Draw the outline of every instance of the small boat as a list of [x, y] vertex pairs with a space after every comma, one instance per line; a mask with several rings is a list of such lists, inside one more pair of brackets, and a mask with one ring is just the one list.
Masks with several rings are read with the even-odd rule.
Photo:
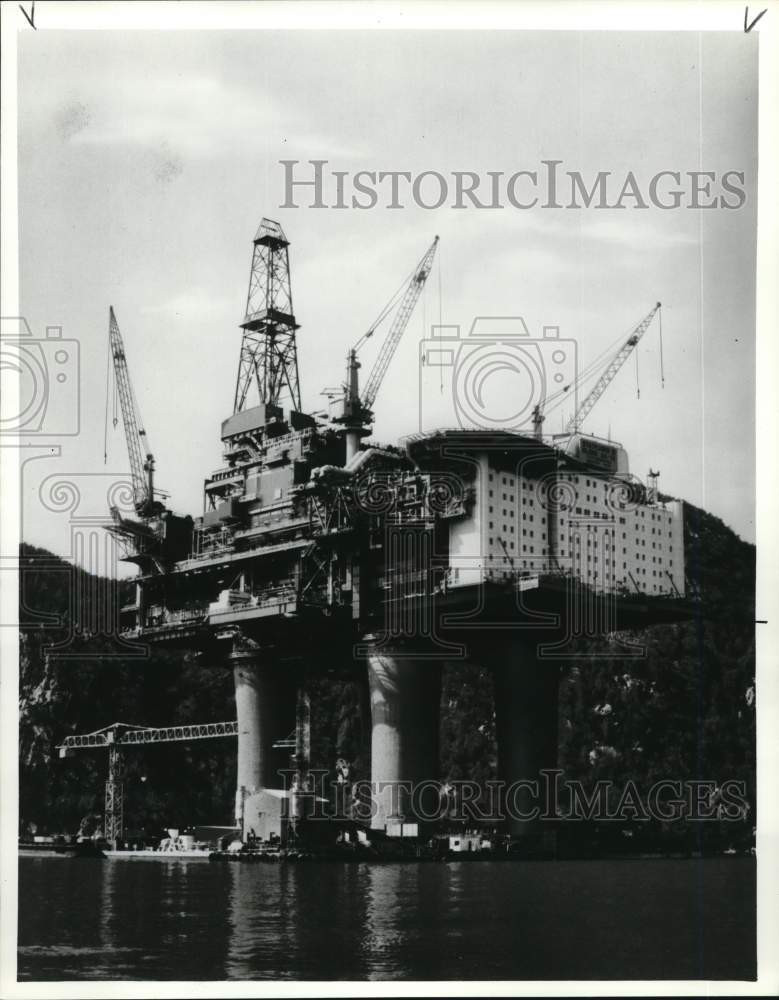
[[80, 840], [66, 841], [63, 837], [51, 838], [36, 838], [34, 842], [20, 841], [18, 847], [19, 856], [87, 858], [105, 858], [105, 854], [102, 846], [92, 840]]
[[168, 861], [198, 859], [208, 860], [212, 849], [206, 846], [189, 849], [163, 850], [156, 848], [130, 849], [111, 850], [105, 853], [107, 858], [118, 860], [127, 859], [136, 859], [160, 861]]
[[196, 859], [207, 860], [213, 848], [210, 844], [196, 840], [195, 836], [191, 834], [180, 835], [178, 830], [170, 829], [167, 837], [162, 839], [157, 847], [151, 847], [113, 850], [108, 852], [107, 857], [114, 859], [138, 859], [167, 861], [185, 859]]

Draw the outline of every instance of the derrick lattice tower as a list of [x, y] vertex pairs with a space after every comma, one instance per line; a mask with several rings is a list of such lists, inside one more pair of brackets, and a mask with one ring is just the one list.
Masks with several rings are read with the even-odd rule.
[[233, 410], [236, 414], [245, 408], [252, 383], [256, 381], [260, 404], [278, 405], [281, 398], [288, 396], [294, 409], [301, 410], [296, 340], [297, 325], [293, 311], [288, 250], [289, 244], [279, 223], [263, 217], [253, 243], [253, 253], [245, 317], [241, 325], [243, 333]]

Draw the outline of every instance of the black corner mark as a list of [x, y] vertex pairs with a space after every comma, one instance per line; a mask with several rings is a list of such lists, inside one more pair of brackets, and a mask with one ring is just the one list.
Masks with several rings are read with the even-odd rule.
[[31, 0], [31, 9], [29, 15], [21, 4], [19, 4], [19, 8], [24, 15], [28, 22], [34, 30], [37, 30], [36, 26], [34, 22], [35, 16], [35, 0]]
[[745, 9], [744, 22], [744, 32], [749, 33], [752, 29], [762, 17], [766, 13], [767, 9], [765, 9], [759, 13], [755, 19], [750, 23], [748, 23], [748, 5]]

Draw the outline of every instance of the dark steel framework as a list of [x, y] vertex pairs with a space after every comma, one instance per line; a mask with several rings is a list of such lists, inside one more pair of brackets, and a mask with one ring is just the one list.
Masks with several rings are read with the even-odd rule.
[[189, 742], [194, 740], [234, 736], [238, 736], [238, 723], [232, 720], [224, 722], [152, 728], [118, 723], [88, 734], [76, 734], [66, 737], [58, 747], [61, 757], [69, 756], [72, 751], [82, 749], [107, 748], [109, 753], [108, 774], [105, 786], [104, 837], [115, 850], [123, 838], [124, 832], [125, 767], [124, 750], [126, 746], [168, 742]]
[[296, 341], [297, 324], [293, 312], [288, 250], [289, 244], [279, 223], [263, 217], [255, 238], [245, 318], [242, 324], [243, 334], [234, 401], [235, 414], [244, 409], [252, 382], [256, 380], [260, 404], [277, 405], [287, 390], [294, 409], [301, 410]]
[[122, 841], [124, 826], [124, 762], [121, 750], [118, 746], [112, 744], [109, 748], [109, 758], [108, 777], [105, 786], [104, 835], [106, 840], [116, 850], [118, 842]]

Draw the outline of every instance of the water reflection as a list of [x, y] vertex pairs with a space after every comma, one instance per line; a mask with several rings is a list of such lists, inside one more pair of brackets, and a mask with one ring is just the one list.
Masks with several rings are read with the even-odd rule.
[[226, 965], [228, 978], [365, 978], [366, 971], [360, 959], [359, 941], [366, 924], [367, 881], [371, 870], [364, 865], [316, 864], [284, 865], [246, 864], [228, 864], [230, 941]]
[[172, 970], [176, 968], [187, 970], [186, 978], [224, 978], [224, 966], [218, 957], [226, 954], [230, 932], [223, 915], [227, 906], [228, 886], [207, 861], [183, 859], [166, 861], [135, 859], [111, 859], [97, 866], [102, 874], [98, 912], [100, 916], [100, 940], [106, 965], [104, 975], [139, 977], [139, 970], [146, 968], [161, 978], [178, 978], [183, 974]]
[[746, 979], [754, 974], [755, 862], [726, 859], [697, 861], [402, 864], [219, 864], [200, 861], [110, 861], [21, 859], [19, 889], [19, 976], [26, 980], [108, 979], [273, 980], [485, 979], [672, 978]]
[[366, 931], [361, 943], [370, 979], [394, 978], [403, 975], [403, 970], [409, 966], [417, 966], [421, 958], [423, 967], [439, 968], [444, 941], [442, 931], [446, 910], [443, 902], [449, 877], [448, 866], [418, 865], [388, 865], [367, 869], [367, 894]]
[[377, 865], [357, 864], [306, 864], [282, 866], [229, 864], [231, 936], [226, 966], [228, 978], [283, 977], [353, 979], [386, 979], [409, 976], [409, 968], [419, 969], [423, 978], [446, 974], [475, 914], [464, 904], [463, 865], [400, 864]]

